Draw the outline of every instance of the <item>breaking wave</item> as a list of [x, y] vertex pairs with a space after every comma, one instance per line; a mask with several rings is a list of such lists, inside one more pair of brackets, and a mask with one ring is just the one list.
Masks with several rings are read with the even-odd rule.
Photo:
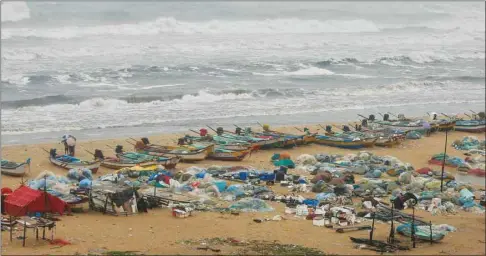
[[87, 27], [69, 27], [45, 29], [21, 28], [11, 28], [2, 30], [2, 39], [7, 39], [13, 37], [34, 37], [58, 39], [66, 39], [90, 36], [127, 36], [169, 34], [279, 34], [304, 34], [327, 33], [349, 33], [372, 32], [380, 32], [379, 28], [372, 22], [367, 20], [329, 20], [325, 21], [313, 20], [305, 20], [296, 18], [280, 19], [250, 20], [237, 21], [217, 20], [198, 22], [181, 21], [171, 17], [160, 17], [153, 21], [147, 22], [142, 22], [130, 24], [106, 25]]
[[[87, 97], [63, 95], [52, 95], [29, 99], [25, 99], [12, 101], [2, 101], [2, 108], [7, 109], [33, 107], [43, 107], [47, 106], [63, 108], [69, 105], [69, 108], [80, 106], [86, 109], [93, 108], [108, 107], [118, 105], [141, 104], [182, 104], [225, 102], [243, 100], [286, 99], [291, 98], [304, 100], [310, 98], [332, 96], [340, 97], [347, 96], [359, 96], [382, 95], [419, 92], [424, 90], [431, 91], [457, 89], [480, 90], [485, 88], [481, 85], [472, 85], [468, 83], [460, 83], [456, 81], [436, 79], [438, 80], [414, 80], [401, 82], [390, 84], [381, 84], [357, 89], [353, 87], [341, 88], [330, 88], [329, 92], [319, 89], [287, 88], [264, 88], [255, 90], [243, 89], [225, 89], [217, 91], [208, 89], [199, 91], [195, 93], [188, 93], [159, 96], [151, 95], [136, 95], [113, 97]], [[464, 78], [467, 82], [471, 81]]]

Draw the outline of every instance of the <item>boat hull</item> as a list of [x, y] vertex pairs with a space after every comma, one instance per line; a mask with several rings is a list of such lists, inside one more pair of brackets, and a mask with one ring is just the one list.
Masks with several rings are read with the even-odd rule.
[[87, 162], [71, 163], [63, 162], [51, 157], [49, 157], [51, 163], [57, 166], [67, 170], [74, 169], [83, 168], [90, 169], [94, 175], [98, 170], [101, 164], [101, 161]]
[[171, 169], [175, 168], [175, 167], [179, 161], [179, 157], [173, 157], [163, 161], [150, 161], [138, 163], [122, 163], [111, 161], [109, 161], [105, 160], [101, 162], [101, 166], [111, 169], [117, 169], [128, 168], [132, 167], [137, 166], [137, 165], [142, 167], [154, 165], [162, 165], [167, 169]]
[[1, 173], [6, 175], [18, 177], [24, 176], [26, 171], [26, 168], [25, 168], [27, 164], [25, 163], [23, 163], [14, 168], [2, 167], [1, 168]]
[[348, 141], [341, 141], [323, 138], [317, 138], [316, 142], [317, 144], [329, 146], [342, 148], [353, 149], [359, 149], [365, 147], [369, 147], [373, 146], [376, 142], [377, 139], [370, 140]]
[[141, 150], [137, 150], [138, 153], [141, 153], [154, 156], [159, 156], [171, 158], [172, 157], [177, 157], [183, 162], [192, 162], [201, 161], [207, 158], [210, 153], [214, 152], [214, 144], [207, 147], [187, 152], [174, 152], [164, 147], [156, 148], [158, 147], [147, 147]]
[[469, 125], [471, 126], [465, 125], [455, 125], [454, 128], [454, 130], [458, 131], [469, 132], [477, 133], [486, 132], [486, 125]]
[[247, 156], [250, 154], [251, 150], [247, 150], [245, 151], [223, 152], [216, 152], [212, 153], [207, 157], [210, 159], [226, 161], [241, 161]]

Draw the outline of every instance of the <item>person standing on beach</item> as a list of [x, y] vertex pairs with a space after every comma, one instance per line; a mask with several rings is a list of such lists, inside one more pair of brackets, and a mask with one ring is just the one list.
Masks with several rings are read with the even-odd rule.
[[75, 151], [76, 139], [74, 136], [70, 135], [65, 135], [61, 138], [64, 140], [60, 141], [65, 145], [65, 153], [71, 156], [73, 156], [75, 155]]
[[423, 127], [425, 130], [427, 138], [428, 137], [430, 136], [431, 132], [431, 126], [429, 122], [425, 121], [423, 123]]

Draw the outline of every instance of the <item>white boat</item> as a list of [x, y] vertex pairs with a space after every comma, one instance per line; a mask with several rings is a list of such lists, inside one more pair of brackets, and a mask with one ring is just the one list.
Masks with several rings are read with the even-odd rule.
[[7, 175], [13, 176], [17, 176], [19, 177], [25, 175], [26, 169], [25, 167], [28, 166], [30, 170], [30, 164], [31, 160], [29, 157], [25, 162], [21, 163], [18, 163], [5, 160], [1, 160], [1, 173]]

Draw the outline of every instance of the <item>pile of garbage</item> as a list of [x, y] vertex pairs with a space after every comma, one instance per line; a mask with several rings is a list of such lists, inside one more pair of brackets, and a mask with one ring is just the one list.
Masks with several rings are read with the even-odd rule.
[[455, 167], [463, 167], [463, 166], [471, 168], [471, 166], [462, 159], [458, 157], [450, 157], [450, 156], [443, 153], [438, 153], [440, 154], [435, 154], [428, 162], [430, 163], [428, 164], [438, 165], [442, 165], [442, 164], [445, 158], [445, 164], [446, 166]]
[[70, 192], [79, 188], [88, 188], [91, 186], [91, 182], [93, 178], [91, 170], [87, 169], [72, 169], [68, 171], [67, 176], [56, 175], [52, 172], [47, 170], [40, 173], [36, 178], [31, 180], [27, 182], [27, 186], [33, 189], [38, 190], [45, 190], [49, 193], [57, 197], [66, 202], [70, 203], [74, 203], [82, 200], [83, 199]]
[[455, 149], [460, 150], [485, 150], [486, 146], [486, 140], [480, 141], [477, 137], [473, 136], [466, 136], [461, 140], [457, 140], [452, 143], [452, 145]]

